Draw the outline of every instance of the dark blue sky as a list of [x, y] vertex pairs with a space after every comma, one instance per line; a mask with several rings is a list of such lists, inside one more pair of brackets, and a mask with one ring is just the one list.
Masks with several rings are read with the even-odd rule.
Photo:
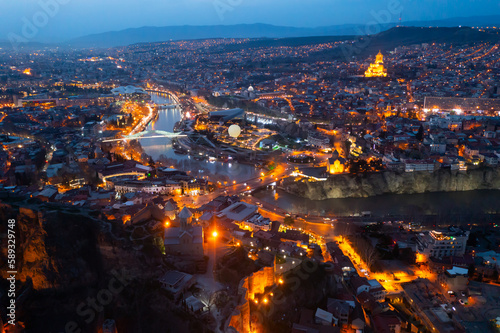
[[[0, 4], [0, 39], [6, 39], [10, 33], [30, 40], [45, 41], [61, 41], [74, 37], [88, 34], [143, 26], [192, 25], [207, 25], [249, 23], [266, 23], [280, 25], [306, 27], [332, 25], [348, 23], [366, 23], [374, 19], [372, 13], [387, 9], [391, 2], [403, 8], [403, 21], [440, 19], [445, 18], [500, 14], [500, 0], [494, 0], [17, 0], [13, 1], [3, 0]], [[26, 25], [37, 23], [36, 31], [27, 30]], [[392, 21], [397, 21], [400, 15], [392, 15]]]

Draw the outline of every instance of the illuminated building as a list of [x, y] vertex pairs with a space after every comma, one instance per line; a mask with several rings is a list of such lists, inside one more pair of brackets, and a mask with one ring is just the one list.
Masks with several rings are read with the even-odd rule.
[[468, 274], [468, 268], [456, 267], [455, 266], [451, 269], [446, 270], [438, 276], [438, 281], [446, 290], [451, 291], [457, 293], [468, 290], [468, 281], [469, 283]]
[[227, 329], [224, 331], [231, 332], [235, 332], [248, 333], [256, 331], [253, 326], [255, 326], [251, 319], [250, 300], [257, 304], [259, 303], [258, 296], [263, 294], [267, 288], [273, 286], [275, 281], [275, 271], [274, 266], [269, 267], [265, 267], [245, 278], [240, 282], [238, 290], [239, 298], [239, 303], [236, 308], [232, 313]]
[[343, 157], [339, 157], [337, 150], [335, 150], [332, 155], [332, 157], [328, 158], [327, 163], [327, 167], [328, 173], [333, 174], [343, 173], [345, 170], [345, 165], [346, 161]]
[[379, 52], [376, 56], [376, 60], [375, 63], [370, 64], [369, 68], [365, 71], [365, 77], [385, 77], [387, 76], [387, 72], [383, 64], [383, 56], [380, 51]]
[[433, 230], [427, 233], [420, 234], [417, 238], [417, 252], [429, 257], [434, 257], [439, 258], [451, 256], [463, 256], [465, 253], [466, 244], [469, 235], [469, 231], [463, 231], [459, 229], [451, 228], [450, 230], [442, 231]]
[[164, 237], [165, 253], [184, 255], [201, 258], [204, 254], [203, 249], [203, 244], [204, 240], [203, 233], [203, 228], [200, 226], [192, 226], [192, 213], [185, 206], [181, 211], [178, 216], [180, 223], [180, 227], [173, 227], [165, 228]]
[[318, 133], [310, 132], [308, 135], [308, 143], [315, 147], [323, 150], [327, 150], [331, 149], [331, 142], [330, 138], [324, 135]]
[[464, 112], [474, 112], [479, 110], [486, 111], [500, 111], [500, 100], [493, 98], [473, 98], [451, 97], [436, 97], [426, 96], [424, 100], [424, 108], [427, 112], [431, 111], [435, 112], [444, 111], [449, 112], [453, 111], [457, 114], [460, 114]]

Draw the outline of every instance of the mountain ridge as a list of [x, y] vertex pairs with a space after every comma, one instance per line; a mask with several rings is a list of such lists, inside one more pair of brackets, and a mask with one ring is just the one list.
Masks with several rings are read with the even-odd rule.
[[[208, 25], [198, 26], [190, 25], [157, 27], [153, 26], [147, 26], [106, 32], [78, 37], [70, 40], [66, 44], [72, 47], [112, 47], [123, 46], [140, 43], [150, 43], [174, 40], [186, 40], [220, 38], [285, 38], [298, 37], [360, 35], [369, 34], [372, 27], [376, 26], [379, 32], [387, 30], [398, 25], [398, 22], [378, 23], [375, 20], [366, 24], [346, 24], [307, 28], [283, 26], [262, 23], [227, 25]], [[404, 26], [427, 27], [432, 26], [438, 27], [469, 26], [500, 25], [500, 15], [453, 18], [440, 20], [403, 22]]]

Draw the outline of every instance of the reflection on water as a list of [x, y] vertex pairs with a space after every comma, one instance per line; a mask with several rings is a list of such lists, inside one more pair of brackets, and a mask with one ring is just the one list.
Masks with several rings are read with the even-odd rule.
[[[252, 166], [235, 163], [229, 163], [202, 161], [198, 161], [187, 155], [179, 155], [174, 152], [169, 138], [154, 138], [150, 139], [144, 139], [140, 142], [145, 152], [157, 161], [162, 155], [169, 161], [178, 168], [182, 170], [190, 170], [192, 175], [198, 177], [205, 177], [213, 180], [228, 181], [236, 180], [237, 181], [243, 181], [257, 176], [261, 172]], [[182, 113], [179, 108], [174, 109], [160, 110], [156, 121], [150, 123], [146, 130], [159, 130], [173, 132], [173, 128], [176, 122], [180, 121], [182, 117]], [[152, 101], [158, 104], [170, 103], [170, 99], [155, 94], [151, 94]]]
[[500, 190], [484, 190], [461, 192], [446, 192], [398, 195], [394, 194], [363, 198], [330, 199], [318, 201], [298, 197], [278, 189], [261, 191], [254, 194], [259, 199], [273, 204], [293, 213], [304, 213], [316, 215], [321, 215], [331, 213], [337, 215], [350, 215], [370, 210], [374, 215], [395, 214], [436, 214], [461, 213], [471, 216], [486, 213], [500, 213]]

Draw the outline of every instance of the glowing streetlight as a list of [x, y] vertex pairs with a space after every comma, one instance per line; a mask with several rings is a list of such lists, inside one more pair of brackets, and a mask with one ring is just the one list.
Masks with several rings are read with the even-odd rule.
[[217, 231], [213, 231], [212, 235], [215, 239], [218, 235]]

